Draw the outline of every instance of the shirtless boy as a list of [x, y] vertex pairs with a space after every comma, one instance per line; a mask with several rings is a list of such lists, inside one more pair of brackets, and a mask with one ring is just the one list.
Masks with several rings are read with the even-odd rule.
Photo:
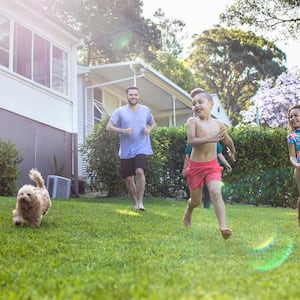
[[229, 238], [233, 231], [227, 227], [226, 220], [225, 205], [222, 197], [221, 188], [222, 167], [219, 164], [217, 158], [217, 142], [220, 141], [230, 150], [231, 159], [235, 162], [235, 148], [232, 139], [228, 134], [223, 122], [212, 117], [211, 113], [214, 103], [211, 95], [205, 92], [201, 88], [197, 88], [191, 91], [192, 103], [192, 107], [195, 117], [188, 118], [187, 125], [187, 138], [192, 147], [192, 151], [189, 163], [185, 173], [189, 187], [191, 197], [188, 201], [183, 220], [184, 225], [188, 227], [192, 226], [192, 216], [193, 210], [201, 204], [202, 192], [202, 188], [206, 185], [209, 191], [215, 210], [219, 225], [220, 231], [224, 239]]

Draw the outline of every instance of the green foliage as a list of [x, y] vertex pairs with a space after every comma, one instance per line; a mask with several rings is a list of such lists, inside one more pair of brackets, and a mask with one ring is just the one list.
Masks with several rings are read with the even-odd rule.
[[270, 170], [255, 174], [243, 176], [240, 180], [233, 183], [226, 183], [223, 187], [223, 198], [232, 202], [256, 205], [267, 205], [275, 207], [296, 207], [296, 200], [298, 197], [298, 193], [293, 174], [293, 168], [287, 168], [282, 170], [278, 169]]
[[242, 25], [247, 27], [254, 31], [264, 32], [265, 34], [270, 33], [271, 36], [274, 36], [274, 31], [277, 31], [276, 38], [278, 39], [285, 40], [290, 37], [297, 40], [299, 35], [300, 22], [299, 15], [299, 8], [300, 4], [299, 0], [275, 0], [271, 1], [259, 0], [252, 1], [236, 0], [226, 9], [226, 12], [220, 15], [220, 20], [228, 26], [237, 28]]
[[137, 57], [143, 57], [149, 60], [153, 58], [155, 51], [161, 47], [160, 40], [160, 33], [155, 24], [142, 16], [142, 2], [139, 0], [91, 0], [79, 1], [59, 0], [55, 1], [51, 0], [38, 0], [39, 3], [60, 18], [61, 20], [80, 32], [85, 38], [85, 45], [80, 52], [80, 63], [87, 65], [95, 65], [107, 63], [120, 62], [128, 60], [133, 60]]
[[125, 190], [124, 183], [120, 175], [120, 163], [118, 154], [119, 148], [119, 138], [117, 134], [113, 134], [106, 131], [106, 126], [109, 119], [105, 119], [94, 127], [92, 134], [88, 137], [85, 144], [80, 147], [80, 150], [88, 166], [86, 170], [91, 182], [91, 186], [98, 190], [107, 192], [109, 196], [123, 195]]
[[201, 87], [212, 93], [217, 93], [224, 108], [232, 123], [237, 125], [240, 118], [239, 112], [246, 109], [251, 104], [249, 100], [257, 91], [259, 81], [268, 78], [275, 78], [287, 69], [284, 66], [286, 55], [273, 43], [262, 37], [257, 36], [251, 32], [245, 32], [241, 30], [232, 30], [216, 27], [216, 28], [204, 31], [201, 35], [194, 35], [193, 51], [188, 59], [188, 62], [194, 72], [195, 76], [201, 82]]
[[15, 146], [12, 142], [8, 141], [7, 142], [0, 140], [0, 195], [5, 196], [9, 196], [15, 194], [17, 190], [17, 185], [16, 180], [18, 179], [19, 173], [17, 169], [17, 165], [23, 160]]
[[[156, 128], [151, 134], [151, 140], [154, 154], [148, 157], [148, 164], [146, 172], [146, 193], [156, 196], [162, 195], [167, 196], [173, 195], [176, 188], [180, 187], [184, 188], [183, 181], [181, 174], [185, 144], [184, 140], [186, 135], [184, 127], [180, 128], [169, 128], [164, 127]], [[95, 189], [108, 192], [108, 196], [124, 195], [125, 190], [124, 181], [120, 174], [120, 162], [118, 153], [119, 147], [119, 138], [117, 134], [110, 133], [106, 131], [106, 127], [108, 118], [96, 126], [84, 145], [79, 148], [82, 153], [88, 166], [87, 171], [91, 184]]]
[[190, 91], [196, 86], [198, 86], [198, 82], [197, 79], [188, 67], [186, 63], [178, 60], [172, 55], [163, 53], [157, 55], [154, 60], [151, 61], [151, 66], [165, 76], [184, 90], [186, 91]]
[[[106, 299], [134, 300], [195, 299], [265, 299], [299, 299], [299, 271], [300, 255], [298, 239], [297, 215], [295, 210], [233, 205], [226, 205], [228, 225], [234, 230], [231, 238], [225, 241], [221, 237], [213, 208], [209, 210], [195, 209], [193, 217], [193, 226], [187, 230], [181, 222], [186, 202], [147, 198], [145, 202], [147, 212], [133, 212], [131, 200], [122, 198], [100, 199], [82, 199], [55, 200], [49, 212], [44, 218], [40, 228], [33, 229], [26, 225], [16, 229], [11, 221], [15, 198], [1, 198], [0, 200], [0, 238], [1, 242], [0, 255], [0, 284], [1, 288], [0, 299], [62, 300], [71, 299], [91, 300]], [[259, 252], [254, 249], [263, 244]]]
[[[283, 128], [277, 129], [250, 127], [231, 128], [229, 133], [233, 140], [236, 148], [236, 162], [231, 162], [225, 149], [223, 153], [233, 168], [232, 172], [223, 171], [223, 179], [224, 185], [223, 189], [224, 199], [231, 202], [288, 207], [294, 207], [298, 194], [297, 188], [293, 175], [293, 169], [290, 165], [286, 140], [287, 130]], [[162, 197], [176, 197], [179, 190], [189, 192], [186, 180], [182, 175], [182, 171], [186, 141], [186, 126], [176, 128], [158, 127], [150, 133], [154, 155], [148, 157], [148, 164], [146, 172], [146, 195]], [[124, 195], [125, 191], [124, 182], [120, 175], [120, 169], [118, 153], [119, 145], [119, 140], [117, 135], [109, 133], [105, 129], [107, 121], [105, 121], [95, 128], [93, 134], [88, 138], [87, 142], [82, 148], [88, 164], [88, 171], [92, 184], [99, 190], [108, 191], [108, 195]]]
[[287, 130], [283, 128], [277, 129], [266, 129], [259, 127], [239, 127], [228, 131], [233, 140], [236, 148], [236, 161], [234, 164], [233, 172], [228, 179], [230, 182], [238, 180], [243, 176], [246, 175], [258, 174], [267, 170], [280, 169], [284, 169], [290, 166], [286, 138], [287, 134]]
[[230, 177], [230, 181], [240, 180], [242, 174], [248, 175], [261, 173], [267, 170], [279, 169], [283, 169], [289, 166], [289, 159], [286, 140], [287, 130], [283, 128], [277, 129], [264, 129], [260, 127], [239, 127], [228, 131], [233, 140], [236, 148], [236, 163], [234, 163], [234, 171]]
[[154, 153], [149, 160], [149, 165], [146, 176], [147, 184], [147, 191], [154, 196], [161, 196], [165, 197], [169, 196], [173, 196], [178, 189], [185, 189], [185, 182], [182, 177], [181, 173], [183, 164], [186, 135], [186, 131], [184, 126], [177, 128], [158, 127], [151, 133], [151, 139]]
[[225, 184], [223, 190], [224, 198], [239, 203], [246, 203], [258, 205], [262, 204], [276, 206], [289, 207], [293, 207], [298, 196], [296, 184], [293, 175], [293, 169], [290, 164], [289, 160], [286, 137], [287, 135], [287, 130], [283, 128], [275, 129], [266, 129], [254, 127], [242, 127], [233, 129], [229, 132], [235, 144], [237, 152], [236, 155], [236, 162], [232, 164], [233, 168], [232, 173], [224, 173], [223, 177]]
[[183, 51], [185, 38], [183, 31], [185, 27], [185, 23], [178, 19], [173, 19], [167, 18], [165, 14], [160, 7], [154, 14], [154, 21], [161, 33], [162, 48], [161, 51], [163, 53], [168, 54], [175, 58], [177, 58]]

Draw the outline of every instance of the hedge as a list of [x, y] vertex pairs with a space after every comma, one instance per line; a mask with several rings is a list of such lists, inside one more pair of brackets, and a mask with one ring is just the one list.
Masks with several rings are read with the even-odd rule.
[[[286, 138], [287, 132], [286, 128], [274, 129], [269, 129], [253, 127], [230, 128], [229, 133], [236, 145], [236, 162], [230, 162], [233, 168], [232, 173], [223, 172], [223, 196], [226, 201], [258, 205], [287, 206], [294, 207], [298, 194], [292, 168], [289, 161]], [[151, 133], [151, 138], [154, 154], [149, 157], [146, 173], [146, 195], [161, 197], [175, 197], [182, 191], [186, 192], [185, 199], [188, 195], [187, 184], [181, 173], [183, 164], [186, 141], [186, 126], [176, 128], [158, 127]], [[122, 195], [126, 193], [123, 180], [120, 176], [119, 169], [120, 168], [118, 154], [119, 141], [117, 135], [106, 131], [107, 118], [94, 128], [94, 132], [89, 136], [86, 144], [80, 148], [86, 159], [88, 166], [87, 170], [92, 184], [96, 188], [108, 191], [108, 196]], [[229, 159], [224, 149], [224, 155]]]

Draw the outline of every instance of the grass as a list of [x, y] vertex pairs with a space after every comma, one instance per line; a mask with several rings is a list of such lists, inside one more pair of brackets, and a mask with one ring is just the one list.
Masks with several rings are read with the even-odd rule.
[[121, 299], [139, 300], [144, 299], [187, 299], [300, 299], [299, 283], [300, 273], [299, 263], [300, 259], [299, 239], [300, 231], [297, 226], [296, 210], [235, 205], [226, 205], [228, 225], [235, 231], [229, 240], [223, 240], [219, 232], [213, 208], [209, 210], [195, 209], [192, 228], [185, 228], [182, 224], [182, 217], [185, 207], [185, 202], [157, 199], [145, 199], [147, 212], [134, 212], [129, 199], [81, 199], [53, 200], [53, 206], [38, 229], [32, 229], [28, 225], [16, 229], [12, 223], [12, 211], [16, 199], [0, 197], [1, 246], [0, 251], [0, 299], [39, 299]]

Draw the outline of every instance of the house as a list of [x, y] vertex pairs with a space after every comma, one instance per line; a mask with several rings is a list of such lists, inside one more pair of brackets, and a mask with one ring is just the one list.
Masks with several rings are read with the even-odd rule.
[[39, 168], [44, 178], [51, 174], [57, 173], [68, 178], [72, 178], [76, 172], [78, 123], [77, 122], [77, 48], [81, 42], [81, 36], [39, 7], [34, 1], [22, 0], [1, 1], [0, 10], [0, 88], [1, 92], [0, 101], [0, 140], [13, 142], [24, 159], [18, 167], [21, 175], [18, 181], [18, 186], [30, 182], [28, 171], [33, 167]]
[[[188, 117], [192, 115], [190, 95], [150, 66], [141, 61], [126, 62], [89, 67], [77, 65], [77, 50], [82, 44], [82, 36], [39, 7], [33, 0], [12, 0], [1, 3], [0, 8], [0, 139], [12, 141], [24, 159], [19, 166], [20, 177], [18, 181], [19, 186], [29, 182], [28, 173], [30, 168], [37, 167], [46, 179], [48, 175], [60, 175], [74, 180], [75, 191], [78, 191], [78, 178], [85, 175], [85, 165], [78, 148], [92, 131], [94, 124], [113, 112], [116, 108], [127, 103], [125, 92], [126, 87], [130, 85], [138, 85], [141, 91], [141, 103], [149, 106], [159, 126], [178, 126], [185, 123]], [[216, 95], [215, 96], [214, 116], [222, 119], [227, 125], [231, 125]]]
[[[151, 110], [158, 126], [176, 127], [186, 123], [187, 119], [192, 115], [192, 109], [191, 98], [189, 94], [150, 66], [141, 61], [131, 61], [119, 63], [109, 64], [90, 67], [78, 66], [78, 118], [79, 122], [78, 131], [78, 141], [79, 145], [84, 143], [86, 138], [92, 131], [95, 123], [99, 122], [103, 118], [112, 114], [115, 109], [127, 103], [125, 89], [130, 85], [135, 85], [139, 87], [140, 91], [140, 103], [147, 105]], [[214, 107], [212, 113], [214, 117], [222, 119], [226, 125], [232, 126], [216, 94], [212, 94], [214, 101]], [[84, 177], [85, 171], [85, 164], [79, 152], [79, 176]]]

